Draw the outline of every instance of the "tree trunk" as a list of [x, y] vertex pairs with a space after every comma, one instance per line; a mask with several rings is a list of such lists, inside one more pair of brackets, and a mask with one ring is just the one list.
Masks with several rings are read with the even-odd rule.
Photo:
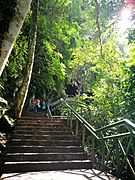
[[100, 53], [102, 60], [103, 58], [103, 51], [102, 42], [101, 31], [99, 19], [99, 13], [100, 15], [99, 8], [100, 8], [99, 5], [98, 0], [95, 0], [96, 6], [96, 23], [98, 31], [98, 34], [100, 46]]
[[28, 62], [26, 70], [22, 84], [17, 95], [17, 97], [15, 105], [15, 114], [16, 118], [21, 117], [22, 112], [27, 95], [30, 82], [32, 73], [33, 66], [34, 60], [35, 48], [36, 44], [37, 30], [37, 21], [38, 5], [38, 1], [40, 0], [35, 0], [35, 2], [33, 6], [32, 15], [31, 27], [30, 32], [29, 40], [28, 57]]
[[15, 9], [15, 14], [9, 24], [9, 28], [7, 33], [5, 33], [4, 38], [2, 45], [0, 57], [0, 77], [5, 67], [7, 61], [9, 57], [12, 50], [14, 44], [21, 28], [23, 24], [25, 18], [30, 7], [31, 1], [33, 0], [18, 0], [17, 2], [16, 11]]

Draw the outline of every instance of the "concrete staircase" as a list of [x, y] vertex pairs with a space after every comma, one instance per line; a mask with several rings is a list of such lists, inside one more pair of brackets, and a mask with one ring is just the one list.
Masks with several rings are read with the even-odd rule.
[[8, 145], [7, 158], [4, 169], [4, 173], [13, 173], [26, 172], [35, 171], [54, 170], [77, 169], [92, 169], [92, 162], [87, 159], [87, 154], [85, 153], [78, 140], [72, 133], [66, 124], [66, 120], [62, 119], [49, 119], [44, 117], [43, 114], [37, 113], [31, 113], [29, 116], [25, 116], [18, 119], [16, 124], [12, 138]]

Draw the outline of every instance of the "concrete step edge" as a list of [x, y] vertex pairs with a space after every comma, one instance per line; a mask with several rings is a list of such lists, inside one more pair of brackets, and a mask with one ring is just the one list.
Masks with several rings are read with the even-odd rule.
[[[50, 135], [46, 134], [40, 135], [35, 134], [34, 136], [38, 136], [47, 137], [73, 137], [73, 138], [77, 136], [70, 134], [65, 135], [67, 134], [61, 135], [56, 135], [54, 134]], [[33, 136], [33, 134], [13, 134], [13, 138], [15, 136], [23, 136], [21, 137], [29, 136]], [[16, 138], [15, 137], [15, 139], [16, 139]]]
[[17, 146], [9, 146], [12, 148], [19, 148], [23, 147], [28, 148], [38, 148], [36, 147], [41, 148], [43, 147], [47, 149], [48, 148], [82, 148], [82, 146], [65, 146], [67, 147], [63, 146], [50, 146], [52, 147], [48, 146], [38, 146], [34, 145], [30, 146], [26, 145], [21, 145]]
[[83, 163], [88, 162], [93, 162], [90, 160], [69, 160], [67, 161], [21, 161], [19, 162], [15, 161], [9, 162], [5, 162], [5, 164], [12, 164], [10, 165], [15, 164], [28, 164], [26, 163], [31, 164], [36, 164], [41, 163], [42, 164], [47, 163], [45, 164], [58, 163], [81, 163], [79, 162]]
[[7, 153], [7, 156], [13, 156], [18, 155], [16, 156], [21, 155], [19, 156], [25, 155], [27, 156], [32, 155], [36, 155], [34, 156], [39, 155], [83, 155], [87, 154], [84, 152], [80, 152], [72, 153], [68, 152], [70, 153], [62, 153], [64, 152], [57, 153], [53, 153], [49, 152], [51, 153]]
[[[72, 140], [67, 140], [69, 139], [65, 140], [61, 139], [63, 140], [54, 140], [56, 139], [50, 140], [42, 140], [38, 139], [40, 140], [30, 139], [26, 139], [23, 141], [27, 142], [31, 141], [29, 142], [37, 142], [35, 141], [42, 142], [78, 142], [78, 140], [74, 139]], [[13, 139], [9, 142], [15, 142], [19, 141], [20, 142], [21, 141], [22, 143], [23, 140], [19, 138], [20, 139], [17, 138], [15, 139]]]

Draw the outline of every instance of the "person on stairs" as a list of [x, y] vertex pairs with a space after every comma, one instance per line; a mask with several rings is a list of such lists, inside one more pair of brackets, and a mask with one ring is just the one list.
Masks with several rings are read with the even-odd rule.
[[47, 107], [46, 98], [44, 97], [41, 102], [41, 111], [45, 111], [46, 112], [47, 111]]
[[39, 112], [41, 107], [40, 104], [40, 100], [37, 98], [36, 97], [32, 105], [32, 110], [35, 112]]

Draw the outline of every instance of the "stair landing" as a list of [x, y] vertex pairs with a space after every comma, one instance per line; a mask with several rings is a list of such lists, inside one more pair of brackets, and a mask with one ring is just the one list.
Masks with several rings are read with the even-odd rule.
[[32, 172], [23, 173], [3, 174], [1, 180], [38, 180], [71, 180], [69, 179], [76, 180], [109, 180], [117, 180], [117, 178], [109, 174], [106, 174], [100, 171], [93, 169], [89, 170], [83, 169], [79, 170], [72, 170], [54, 171], [50, 171]]

